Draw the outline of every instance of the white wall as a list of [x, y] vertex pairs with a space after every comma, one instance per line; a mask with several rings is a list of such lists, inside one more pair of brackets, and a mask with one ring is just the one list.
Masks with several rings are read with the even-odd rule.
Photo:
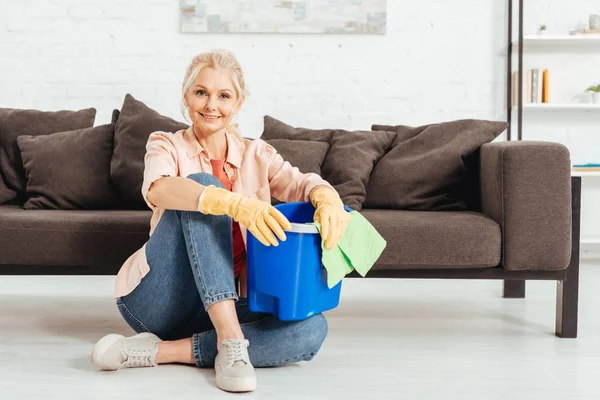
[[[125, 94], [130, 93], [161, 113], [182, 120], [179, 110], [180, 87], [186, 65], [194, 54], [214, 48], [227, 47], [237, 55], [245, 71], [250, 95], [239, 118], [245, 136], [258, 137], [262, 131], [262, 116], [268, 114], [295, 126], [369, 129], [372, 123], [419, 124], [462, 118], [505, 119], [506, 2], [497, 0], [388, 0], [388, 34], [374, 36], [239, 34], [218, 35], [179, 33], [178, 0], [52, 0], [0, 0], [0, 107], [55, 109], [94, 107], [98, 109], [97, 124], [109, 122], [112, 108], [120, 108]], [[573, 162], [600, 162], [600, 112], [529, 113], [525, 115], [524, 139], [557, 141], [565, 144], [571, 149]], [[557, 49], [527, 53], [525, 68], [551, 68], [552, 101], [571, 100], [593, 82], [600, 82], [600, 48], [587, 47], [579, 50]], [[534, 33], [538, 24], [546, 23], [552, 33], [562, 33], [586, 22], [590, 13], [600, 13], [599, 0], [527, 0], [525, 34]], [[587, 178], [584, 182], [589, 199], [584, 199], [584, 236], [600, 237], [600, 215], [592, 206], [600, 194], [600, 178]]]
[[0, 0], [0, 106], [53, 109], [95, 106], [98, 110], [98, 122], [109, 122], [111, 109], [121, 107], [124, 95], [128, 92], [164, 114], [181, 119], [179, 108], [180, 87], [186, 65], [194, 54], [214, 48], [223, 47], [232, 50], [242, 63], [251, 94], [239, 119], [245, 135], [255, 137], [261, 134], [263, 114], [271, 114], [288, 123], [310, 127], [370, 128], [373, 123], [421, 123], [466, 117], [504, 119], [504, 6], [495, 0], [429, 1], [408, 1], [388, 0], [388, 34], [374, 36], [239, 34], [181, 34], [179, 30], [178, 1], [68, 0], [44, 1]]

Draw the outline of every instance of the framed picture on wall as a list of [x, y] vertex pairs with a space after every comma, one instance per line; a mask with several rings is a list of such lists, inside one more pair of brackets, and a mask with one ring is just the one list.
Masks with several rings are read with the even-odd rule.
[[342, 34], [386, 34], [386, 18], [387, 0], [180, 0], [180, 32], [195, 33], [293, 33]]

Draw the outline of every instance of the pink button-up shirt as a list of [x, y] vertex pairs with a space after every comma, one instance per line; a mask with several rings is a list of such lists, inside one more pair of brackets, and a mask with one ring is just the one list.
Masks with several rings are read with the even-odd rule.
[[[228, 149], [225, 170], [233, 185], [232, 191], [246, 197], [251, 197], [270, 203], [271, 196], [285, 202], [302, 201], [309, 201], [309, 193], [317, 185], [330, 185], [318, 175], [312, 173], [304, 174], [284, 160], [273, 147], [260, 139], [252, 140], [242, 139], [233, 134], [226, 133]], [[144, 178], [141, 191], [144, 199], [153, 212], [150, 223], [150, 236], [151, 236], [165, 210], [156, 206], [148, 201], [147, 194], [152, 183], [164, 176], [180, 176], [185, 177], [193, 173], [203, 172], [211, 174], [212, 168], [207, 151], [201, 147], [191, 128], [174, 133], [156, 132], [151, 134], [146, 145]], [[146, 258], [145, 245], [128, 258], [120, 270], [116, 278], [115, 299], [128, 294], [133, 291], [150, 269]], [[245, 244], [246, 242], [246, 227], [240, 225]]]

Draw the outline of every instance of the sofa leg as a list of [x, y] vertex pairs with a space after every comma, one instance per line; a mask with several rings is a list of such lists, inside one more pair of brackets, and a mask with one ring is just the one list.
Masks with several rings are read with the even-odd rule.
[[[557, 291], [556, 326], [556, 335], [563, 338], [577, 338], [578, 320], [578, 276], [570, 275], [565, 281], [557, 281]], [[571, 269], [572, 265], [568, 268]], [[579, 269], [577, 267], [573, 269]]]
[[578, 327], [578, 301], [580, 254], [580, 211], [581, 177], [572, 177], [572, 245], [570, 262], [565, 272], [565, 279], [557, 282], [556, 311], [556, 335], [563, 338], [576, 338]]
[[566, 275], [565, 280], [557, 281], [556, 302], [556, 328], [555, 332], [557, 336], [564, 338], [576, 338], [578, 327], [578, 300], [579, 278], [579, 248], [577, 252], [572, 255], [571, 262], [566, 271]]
[[525, 298], [525, 280], [504, 280], [503, 287], [503, 298]]

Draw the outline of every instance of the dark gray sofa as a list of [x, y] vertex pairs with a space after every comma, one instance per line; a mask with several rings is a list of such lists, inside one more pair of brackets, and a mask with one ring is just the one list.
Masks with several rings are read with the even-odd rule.
[[[508, 142], [483, 145], [481, 156], [482, 211], [440, 212], [363, 209], [362, 213], [388, 241], [388, 246], [368, 276], [392, 278], [481, 279], [504, 279], [504, 297], [525, 297], [525, 280], [556, 280], [557, 284], [556, 334], [562, 337], [577, 337], [579, 247], [580, 177], [562, 178], [559, 191], [546, 183], [554, 180], [555, 171], [523, 169], [519, 163], [519, 158], [533, 152], [543, 156], [557, 145], [537, 143], [533, 144]], [[2, 205], [0, 209], [0, 274], [115, 274], [126, 258], [145, 243], [148, 237], [151, 212], [144, 210], [26, 210], [17, 205]], [[564, 209], [569, 209], [569, 214], [564, 216]]]
[[[471, 209], [462, 211], [427, 211], [363, 208], [360, 212], [369, 220], [388, 242], [388, 246], [367, 277], [382, 278], [487, 279], [503, 280], [505, 298], [524, 298], [526, 280], [557, 280], [556, 336], [575, 339], [577, 332], [579, 261], [579, 232], [581, 177], [571, 177], [571, 164], [568, 150], [560, 144], [547, 142], [497, 142], [483, 144], [477, 152], [476, 190], [478, 203]], [[151, 211], [146, 209], [66, 210], [25, 209], [19, 204], [0, 205], [0, 274], [32, 275], [37, 274], [116, 274], [123, 262], [147, 241]]]

